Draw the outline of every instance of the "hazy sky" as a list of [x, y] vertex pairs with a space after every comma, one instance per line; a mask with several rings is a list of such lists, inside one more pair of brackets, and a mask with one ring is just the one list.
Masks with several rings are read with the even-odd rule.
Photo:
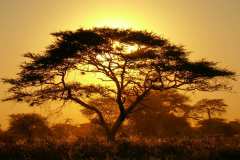
[[[36, 0], [0, 0], [0, 77], [14, 77], [18, 70], [19, 66], [23, 61], [22, 54], [30, 51], [35, 52], [43, 51], [46, 46], [51, 43], [52, 39], [49, 33], [64, 30], [74, 30], [80, 27], [109, 26], [114, 27], [129, 27], [135, 29], [142, 29], [154, 32], [164, 36], [174, 43], [185, 45], [188, 50], [192, 52], [190, 58], [195, 59], [204, 58], [219, 62], [219, 66], [228, 68], [234, 71], [239, 75], [240, 71], [240, 0], [115, 0]], [[226, 117], [230, 119], [240, 118], [240, 86], [239, 81], [232, 83], [235, 87], [231, 93], [226, 93], [220, 92], [208, 94], [202, 94], [195, 93], [192, 99], [194, 101], [200, 98], [224, 98], [229, 107]], [[22, 105], [16, 104], [12, 102], [0, 102], [0, 124], [6, 124], [8, 114], [19, 112], [40, 111], [37, 109], [29, 109], [26, 104]], [[73, 116], [75, 120], [81, 117], [77, 107], [69, 107], [65, 111], [65, 117]], [[0, 99], [6, 95], [6, 86], [0, 85]], [[41, 109], [40, 112], [42, 113], [48, 109]]]

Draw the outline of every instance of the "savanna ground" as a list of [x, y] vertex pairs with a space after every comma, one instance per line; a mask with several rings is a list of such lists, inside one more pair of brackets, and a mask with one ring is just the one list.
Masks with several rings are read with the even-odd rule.
[[[10, 121], [10, 127], [6, 130], [0, 132], [0, 159], [5, 160], [96, 160], [126, 160], [130, 159], [141, 160], [239, 160], [240, 156], [240, 132], [236, 130], [240, 126], [238, 122], [226, 123], [225, 128], [221, 130], [219, 126], [214, 129], [206, 130], [206, 126], [191, 128], [188, 132], [181, 130], [186, 135], [173, 135], [175, 132], [167, 131], [163, 127], [162, 131], [165, 131], [167, 135], [157, 135], [147, 132], [143, 135], [138, 135], [133, 130], [128, 128], [122, 131], [117, 137], [116, 142], [108, 142], [99, 128], [93, 127], [96, 125], [87, 124], [79, 126], [74, 126], [70, 124], [57, 124], [53, 126], [48, 126], [46, 119], [36, 114], [19, 114], [15, 115], [12, 115]], [[235, 130], [230, 132], [231, 128], [227, 130], [226, 126], [232, 126], [235, 124]], [[132, 135], [127, 135], [128, 133]]]
[[105, 143], [91, 139], [79, 139], [73, 143], [58, 143], [51, 141], [45, 141], [44, 143], [22, 144], [5, 143], [1, 142], [0, 149], [0, 153], [1, 159], [8, 160], [41, 160], [45, 159], [54, 160], [75, 160], [88, 159], [107, 160], [114, 159], [118, 160], [123, 159], [139, 159], [146, 160], [150, 159], [152, 160], [156, 159], [163, 160], [209, 160], [207, 159], [216, 160], [238, 160], [240, 157], [240, 148], [239, 137], [228, 139], [221, 138], [219, 139], [213, 138], [206, 139], [204, 138], [192, 139], [186, 138], [180, 139], [154, 140], [145, 140], [141, 139], [140, 141], [136, 142], [125, 140], [121, 140], [113, 144]]

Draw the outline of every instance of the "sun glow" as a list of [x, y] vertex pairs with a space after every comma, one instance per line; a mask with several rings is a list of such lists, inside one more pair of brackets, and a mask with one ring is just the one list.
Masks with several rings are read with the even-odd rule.
[[129, 22], [125, 20], [119, 19], [104, 19], [102, 20], [96, 21], [97, 28], [98, 27], [104, 27], [119, 28], [124, 28], [124, 29], [128, 28], [132, 28], [133, 26], [134, 25]]
[[120, 41], [115, 41], [113, 44], [113, 48], [117, 50], [120, 50], [127, 54], [135, 52], [139, 49], [140, 46], [136, 44], [128, 45], [118, 42]]
[[[98, 12], [98, 14], [93, 13], [88, 15], [87, 17], [83, 19], [84, 21], [83, 27], [105, 27], [116, 28], [127, 29], [131, 28], [138, 29], [145, 29], [146, 27], [146, 22], [139, 17], [135, 15], [130, 15], [126, 12], [118, 13], [113, 10], [109, 9], [108, 12], [104, 11], [105, 10], [100, 10], [97, 8], [96, 7], [96, 12]], [[113, 14], [109, 14], [109, 12], [111, 13]]]

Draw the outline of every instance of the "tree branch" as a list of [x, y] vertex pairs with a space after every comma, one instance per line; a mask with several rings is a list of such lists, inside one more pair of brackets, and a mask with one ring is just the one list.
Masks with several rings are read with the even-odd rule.
[[68, 98], [73, 101], [88, 109], [93, 111], [97, 114], [100, 121], [100, 123], [104, 128], [106, 132], [109, 132], [109, 128], [105, 120], [104, 119], [104, 118], [101, 112], [95, 107], [88, 104], [84, 102], [80, 99], [73, 96], [71, 92], [71, 89], [68, 89]]

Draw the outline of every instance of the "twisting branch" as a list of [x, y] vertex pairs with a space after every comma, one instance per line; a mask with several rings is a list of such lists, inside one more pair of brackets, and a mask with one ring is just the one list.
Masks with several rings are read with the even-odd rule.
[[69, 88], [67, 89], [68, 93], [68, 99], [69, 99], [88, 109], [96, 113], [98, 116], [100, 123], [104, 128], [107, 133], [109, 132], [109, 128], [105, 120], [104, 119], [103, 115], [102, 115], [101, 111], [98, 110], [97, 107], [92, 106], [86, 103], [80, 99], [73, 96], [72, 93], [71, 89]]

